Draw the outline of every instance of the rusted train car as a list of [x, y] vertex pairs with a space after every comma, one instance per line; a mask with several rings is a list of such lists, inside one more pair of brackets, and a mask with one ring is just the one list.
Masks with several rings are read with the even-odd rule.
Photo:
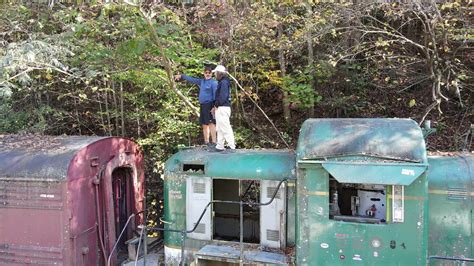
[[[128, 139], [113, 137], [97, 137], [63, 136], [55, 137], [24, 135], [0, 135], [0, 265], [104, 265], [117, 263], [117, 250], [125, 249], [125, 241], [133, 236], [133, 232], [143, 219], [143, 215], [137, 215], [144, 210], [144, 184], [143, 155], [137, 144]], [[123, 229], [123, 237], [116, 241]]]

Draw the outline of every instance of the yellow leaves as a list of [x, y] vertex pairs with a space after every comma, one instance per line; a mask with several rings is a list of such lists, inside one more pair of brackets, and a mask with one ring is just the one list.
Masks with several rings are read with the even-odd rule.
[[45, 78], [49, 81], [51, 81], [53, 78], [51, 74], [49, 73], [48, 72], [45, 76]]
[[458, 2], [452, 2], [450, 3], [446, 3], [442, 4], [440, 9], [444, 11], [444, 10], [449, 9], [459, 8], [460, 7], [460, 3]]
[[389, 46], [389, 42], [380, 37], [379, 37], [375, 43], [376, 47], [384, 47]]
[[79, 95], [78, 95], [80, 99], [85, 100], [88, 98], [86, 94], [84, 93], [79, 93]]
[[414, 107], [416, 104], [416, 100], [415, 99], [411, 99], [410, 101], [409, 99], [408, 105], [410, 108]]
[[280, 75], [280, 71], [278, 70], [271, 70], [265, 73], [267, 78], [268, 79], [270, 84], [275, 85], [281, 87], [283, 84], [283, 80], [281, 76]]
[[317, 17], [319, 18], [315, 21], [319, 24], [325, 25], [327, 22], [327, 21], [324, 17]]

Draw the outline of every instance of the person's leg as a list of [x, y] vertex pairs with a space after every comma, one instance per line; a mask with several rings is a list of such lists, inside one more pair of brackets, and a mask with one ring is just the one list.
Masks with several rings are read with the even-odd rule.
[[210, 129], [209, 125], [207, 125], [203, 124], [202, 126], [204, 141], [205, 144], [209, 143], [209, 127]]
[[225, 115], [222, 115], [222, 111], [220, 107], [215, 111], [216, 121], [217, 140], [216, 149], [221, 150], [225, 149], [224, 148], [224, 134], [222, 130], [223, 128], [223, 123], [225, 119]]
[[222, 107], [221, 113], [222, 111], [223, 128], [222, 130], [224, 135], [224, 139], [226, 140], [228, 145], [231, 149], [235, 149], [235, 143], [233, 131], [230, 123], [230, 119], [231, 111], [230, 107]]
[[216, 125], [212, 123], [209, 124], [210, 138], [212, 143], [216, 143]]
[[204, 144], [208, 144], [209, 142], [209, 125], [211, 121], [212, 123], [212, 118], [210, 112], [211, 103], [206, 103], [204, 104], [200, 104], [200, 116], [199, 120], [202, 127], [203, 134]]

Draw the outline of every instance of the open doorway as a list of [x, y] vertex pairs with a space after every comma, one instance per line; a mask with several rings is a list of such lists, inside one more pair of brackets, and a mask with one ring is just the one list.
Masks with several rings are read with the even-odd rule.
[[[118, 167], [112, 173], [112, 195], [113, 199], [114, 213], [115, 235], [117, 240], [125, 226], [129, 217], [133, 212], [134, 201], [133, 180], [133, 169], [126, 167]], [[117, 258], [119, 263], [127, 258], [127, 248], [125, 242], [133, 237], [133, 230], [135, 227], [135, 222], [132, 218], [117, 245]]]
[[[247, 202], [260, 203], [260, 182], [257, 180], [243, 180], [221, 179], [213, 179], [213, 200], [230, 201], [238, 202], [241, 200]], [[238, 204], [218, 203], [214, 203], [213, 236], [213, 240], [233, 241], [238, 242], [240, 239], [240, 208]], [[243, 241], [247, 243], [260, 243], [260, 207], [246, 203], [243, 208]]]

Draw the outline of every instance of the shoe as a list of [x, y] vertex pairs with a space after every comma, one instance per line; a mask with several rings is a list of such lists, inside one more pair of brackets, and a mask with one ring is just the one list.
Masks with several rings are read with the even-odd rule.
[[226, 150], [222, 149], [218, 149], [214, 147], [210, 148], [207, 150], [210, 152], [223, 152]]
[[226, 149], [223, 153], [227, 154], [231, 154], [236, 152], [236, 149]]
[[208, 149], [215, 148], [216, 147], [216, 143], [211, 142], [207, 142], [209, 143], [206, 143]]

